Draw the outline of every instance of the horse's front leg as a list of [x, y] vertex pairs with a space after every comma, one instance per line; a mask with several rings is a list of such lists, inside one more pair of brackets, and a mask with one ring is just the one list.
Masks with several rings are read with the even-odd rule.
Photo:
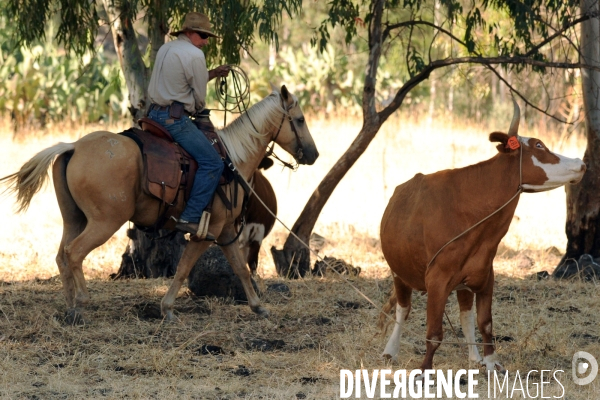
[[186, 246], [177, 267], [176, 273], [173, 281], [167, 292], [161, 302], [161, 310], [167, 321], [174, 321], [173, 307], [175, 300], [180, 288], [198, 259], [204, 253], [211, 243], [207, 241], [199, 242], [190, 241]]
[[[269, 317], [269, 311], [265, 308], [261, 306], [260, 301], [255, 291], [251, 281], [250, 272], [246, 266], [246, 261], [243, 257], [237, 241], [221, 248], [229, 263], [232, 267], [234, 272], [238, 277], [242, 284], [250, 306], [253, 312], [264, 317]], [[224, 243], [228, 243], [235, 238], [236, 234], [233, 223], [224, 227], [223, 231], [219, 237], [218, 242]]]

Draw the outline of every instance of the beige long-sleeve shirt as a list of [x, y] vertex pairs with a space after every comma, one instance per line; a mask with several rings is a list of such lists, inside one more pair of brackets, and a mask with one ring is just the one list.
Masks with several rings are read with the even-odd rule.
[[180, 34], [177, 39], [163, 45], [158, 51], [148, 90], [149, 97], [152, 102], [162, 106], [169, 106], [174, 100], [183, 103], [187, 112], [194, 113], [204, 109], [208, 79], [209, 77], [204, 54], [201, 49], [194, 46], [185, 34]]

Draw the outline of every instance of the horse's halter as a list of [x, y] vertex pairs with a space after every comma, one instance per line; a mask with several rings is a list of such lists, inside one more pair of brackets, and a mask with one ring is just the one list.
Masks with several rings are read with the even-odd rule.
[[[282, 103], [282, 107], [284, 110], [280, 124], [277, 131], [272, 140], [272, 144], [270, 149], [268, 149], [266, 155], [274, 158], [281, 162], [285, 166], [295, 171], [299, 167], [298, 161], [303, 158], [303, 147], [296, 127], [290, 112], [292, 105], [286, 107], [283, 99], [280, 94], [280, 99]], [[296, 153], [295, 158], [296, 163], [297, 164], [293, 165], [282, 160], [273, 152], [275, 142], [277, 138], [281, 131], [281, 129], [286, 117], [295, 136], [298, 145], [298, 149]]]

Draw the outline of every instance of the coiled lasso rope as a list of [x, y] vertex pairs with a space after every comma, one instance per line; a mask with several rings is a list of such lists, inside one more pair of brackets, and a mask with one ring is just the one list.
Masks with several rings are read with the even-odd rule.
[[223, 107], [224, 115], [224, 121], [223, 126], [227, 125], [226, 120], [227, 112], [241, 114], [247, 110], [250, 102], [250, 86], [247, 74], [237, 65], [229, 64], [228, 66], [230, 70], [228, 77], [217, 77], [215, 80], [215, 91], [218, 102]]

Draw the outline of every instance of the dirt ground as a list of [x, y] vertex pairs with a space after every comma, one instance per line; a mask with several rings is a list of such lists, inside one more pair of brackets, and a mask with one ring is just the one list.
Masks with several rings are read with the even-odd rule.
[[[108, 242], [88, 256], [83, 266], [92, 298], [83, 327], [64, 324], [66, 307], [54, 259], [62, 231], [62, 221], [51, 185], [35, 197], [27, 213], [16, 215], [13, 197], [0, 197], [3, 224], [0, 234], [0, 399], [331, 399], [340, 398], [340, 370], [374, 369], [411, 370], [419, 368], [425, 352], [425, 311], [427, 296], [414, 293], [412, 314], [404, 328], [398, 363], [385, 361], [380, 357], [387, 339], [378, 329], [379, 306], [385, 302], [392, 282], [378, 243], [379, 220], [394, 187], [419, 172], [425, 173], [472, 164], [495, 154], [495, 146], [487, 141], [487, 131], [444, 121], [434, 126], [415, 125], [400, 117], [388, 122], [330, 198], [314, 231], [327, 239], [321, 254], [343, 259], [363, 269], [351, 283], [375, 303], [374, 307], [340, 277], [310, 278], [299, 281], [281, 281], [276, 276], [268, 250], [272, 246], [281, 248], [287, 235], [279, 225], [266, 239], [259, 269], [263, 303], [272, 312], [269, 320], [255, 316], [246, 305], [213, 299], [198, 299], [182, 288], [175, 305], [178, 322], [165, 325], [160, 315], [160, 301], [170, 284], [170, 279], [109, 281], [108, 276], [117, 271], [127, 240], [124, 227]], [[533, 385], [541, 383], [540, 370], [551, 370], [562, 384], [547, 385], [544, 397], [599, 400], [600, 377], [586, 387], [574, 384], [570, 362], [577, 351], [586, 351], [600, 360], [600, 285], [591, 282], [542, 280], [528, 277], [543, 270], [552, 272], [564, 249], [565, 193], [562, 189], [522, 196], [510, 228], [495, 259], [496, 285], [492, 309], [499, 360], [509, 372], [512, 389], [517, 370], [523, 377], [533, 370], [527, 392], [511, 392], [509, 398], [543, 398]], [[272, 167], [266, 174], [277, 192], [280, 218], [291, 226], [316, 186], [350, 144], [363, 121], [359, 119], [311, 118], [311, 130], [322, 154], [316, 164], [294, 172]], [[87, 127], [76, 132], [42, 132], [19, 144], [8, 134], [0, 135], [0, 177], [14, 172], [35, 153], [59, 141], [72, 141], [93, 129]], [[465, 346], [444, 343], [435, 354], [434, 367], [445, 371], [480, 367], [469, 363]], [[563, 142], [555, 135], [545, 134], [545, 144], [564, 155], [582, 157], [586, 141], [574, 136]], [[445, 341], [463, 341], [455, 294], [447, 302], [449, 321], [444, 321]], [[480, 369], [478, 398], [488, 398], [485, 372]], [[283, 292], [267, 288], [283, 283], [290, 289]], [[522, 131], [525, 136], [543, 136]]]
[[[247, 306], [214, 299], [199, 299], [182, 290], [176, 304], [178, 323], [164, 324], [160, 315], [160, 300], [170, 284], [170, 279], [109, 281], [100, 279], [88, 281], [92, 300], [86, 314], [87, 323], [83, 326], [69, 326], [64, 323], [65, 304], [59, 278], [0, 283], [0, 397], [36, 399], [124, 398], [147, 399], [339, 399], [340, 369], [414, 369], [419, 367], [425, 350], [424, 334], [426, 295], [413, 294], [413, 309], [404, 333], [398, 363], [392, 364], [379, 358], [385, 343], [376, 326], [379, 311], [340, 278], [336, 276], [298, 281], [264, 280], [259, 282], [263, 290], [262, 300], [272, 313], [268, 320], [253, 314]], [[577, 351], [587, 351], [600, 359], [600, 287], [593, 283], [524, 279], [498, 275], [493, 305], [494, 327], [500, 360], [508, 372], [538, 370], [564, 370], [558, 375], [567, 399], [598, 399], [600, 391], [600, 378], [588, 386], [574, 386], [571, 376], [571, 357]], [[465, 346], [442, 345], [435, 355], [434, 367], [440, 369], [478, 368], [469, 364]], [[352, 284], [379, 305], [386, 300], [392, 279], [366, 276], [352, 279]], [[445, 340], [462, 340], [455, 294], [447, 303], [448, 316], [459, 337], [455, 337], [449, 323], [445, 321]], [[481, 368], [480, 398], [487, 398], [487, 385]], [[561, 396], [560, 386], [551, 385], [544, 395]], [[277, 291], [278, 284], [286, 284], [290, 291]]]

